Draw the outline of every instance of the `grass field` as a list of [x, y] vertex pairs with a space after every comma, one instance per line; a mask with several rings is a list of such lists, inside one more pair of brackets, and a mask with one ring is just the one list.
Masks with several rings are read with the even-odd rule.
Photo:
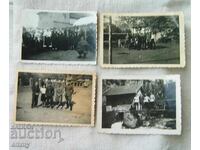
[[[180, 62], [180, 56], [179, 45], [175, 43], [161, 44], [162, 43], [158, 44], [157, 43], [157, 48], [153, 50], [149, 49], [143, 50], [130, 50], [127, 48], [113, 48], [112, 51], [112, 64], [179, 64]], [[108, 64], [108, 49], [104, 49], [104, 64]]]

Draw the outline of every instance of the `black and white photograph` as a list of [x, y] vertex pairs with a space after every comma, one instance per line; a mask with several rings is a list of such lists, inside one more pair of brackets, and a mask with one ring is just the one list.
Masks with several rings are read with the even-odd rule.
[[59, 125], [90, 126], [94, 126], [94, 111], [95, 81], [96, 79], [95, 74], [82, 73], [78, 74], [68, 73], [56, 73], [29, 71], [19, 71], [17, 79], [16, 106], [16, 110], [15, 119], [16, 123], [39, 124]]
[[101, 34], [102, 66], [105, 67], [185, 67], [184, 32], [184, 22], [182, 13], [159, 14], [155, 13], [140, 14], [124, 14], [116, 13], [106, 14], [107, 13], [101, 15]]
[[102, 91], [101, 95], [102, 100], [101, 105], [101, 111], [100, 113], [101, 117], [100, 126], [101, 132], [109, 133], [136, 134], [180, 134], [181, 132], [180, 95], [180, 81], [179, 76], [170, 76], [163, 78], [149, 78], [147, 77], [143, 79], [142, 78], [126, 79], [122, 78], [118, 79], [102, 79]]
[[54, 61], [65, 63], [74, 64], [96, 64], [96, 36], [97, 32], [96, 31], [97, 21], [96, 12], [75, 12], [55, 11], [33, 10], [28, 9], [23, 11], [22, 18], [22, 33], [21, 56], [21, 60], [28, 62], [32, 61], [37, 62], [35, 61], [49, 62]]

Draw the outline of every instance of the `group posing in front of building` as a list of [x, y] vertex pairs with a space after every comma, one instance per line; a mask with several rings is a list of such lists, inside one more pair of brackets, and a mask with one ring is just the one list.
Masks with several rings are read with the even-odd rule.
[[25, 28], [24, 26], [23, 31], [23, 39], [22, 44], [23, 52], [23, 56], [29, 55], [32, 53], [44, 52], [46, 50], [52, 51], [69, 50], [76, 50], [79, 55], [78, 57], [80, 58], [84, 58], [86, 57], [88, 52], [91, 51], [91, 52], [95, 52], [96, 44], [96, 33], [95, 28], [93, 29], [92, 27], [86, 30], [87, 29], [84, 30], [79, 27], [61, 28], [62, 29], [54, 28], [43, 29], [37, 28]]
[[141, 91], [138, 91], [138, 92], [134, 98], [132, 102], [131, 107], [134, 107], [138, 112], [138, 110], [142, 110], [143, 108], [150, 109], [152, 108], [153, 109], [155, 105], [155, 95], [151, 92], [149, 95], [145, 93], [144, 96]]

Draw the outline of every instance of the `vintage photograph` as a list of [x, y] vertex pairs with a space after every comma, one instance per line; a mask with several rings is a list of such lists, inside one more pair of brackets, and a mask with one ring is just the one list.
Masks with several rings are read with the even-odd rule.
[[122, 78], [118, 79], [102, 79], [102, 90], [100, 95], [102, 99], [101, 104], [99, 109], [101, 109], [100, 116], [100, 132], [111, 133], [134, 134], [181, 134], [181, 116], [180, 81], [179, 76], [170, 76], [166, 78], [143, 78], [126, 79]]
[[22, 16], [22, 33], [21, 56], [21, 60], [32, 61], [36, 60], [39, 61], [61, 61], [66, 63], [91, 64], [96, 64], [96, 29], [97, 21], [96, 12], [77, 12], [51, 11], [29, 10], [24, 10]]
[[95, 86], [96, 74], [87, 74], [79, 73], [81, 74], [58, 73], [36, 72], [29, 72], [19, 71], [17, 76], [16, 95], [16, 110], [15, 119], [16, 123], [39, 124], [59, 125], [84, 126], [94, 126], [94, 114], [95, 92]]
[[101, 15], [101, 41], [102, 59], [101, 57], [103, 67], [184, 67], [185, 65], [184, 35], [184, 22], [182, 13], [156, 14], [119, 14], [115, 13], [111, 14], [106, 14], [106, 13]]

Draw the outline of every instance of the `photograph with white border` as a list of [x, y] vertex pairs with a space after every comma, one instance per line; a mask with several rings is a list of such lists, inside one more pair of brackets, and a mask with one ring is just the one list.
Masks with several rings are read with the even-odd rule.
[[20, 57], [22, 62], [47, 63], [53, 63], [78, 64], [89, 64], [96, 65], [97, 45], [97, 19], [96, 12], [66, 11], [40, 10], [26, 9], [22, 11], [21, 35], [21, 50]]
[[100, 40], [101, 66], [107, 68], [131, 68], [152, 67], [161, 68], [159, 67], [172, 68], [181, 68], [185, 66], [185, 45], [184, 22], [184, 16], [182, 12], [170, 12], [168, 13], [102, 13], [100, 16]]
[[99, 81], [98, 111], [98, 131], [102, 133], [125, 134], [154, 134], [177, 135], [181, 135], [181, 94], [180, 75], [160, 75], [150, 76], [146, 75], [140, 76], [137, 75], [133, 76], [128, 75], [126, 76], [114, 76], [111, 78], [107, 76], [103, 76]]
[[86, 126], [90, 127], [94, 126], [94, 119], [95, 107], [94, 109], [95, 102], [96, 78], [96, 74], [92, 72], [80, 72], [70, 71], [66, 72], [60, 71], [62, 72], [27, 70], [18, 70], [16, 80], [16, 89], [15, 100], [16, 102], [14, 116], [14, 122], [17, 124], [25, 124], [48, 125], [55, 125], [78, 126]]

